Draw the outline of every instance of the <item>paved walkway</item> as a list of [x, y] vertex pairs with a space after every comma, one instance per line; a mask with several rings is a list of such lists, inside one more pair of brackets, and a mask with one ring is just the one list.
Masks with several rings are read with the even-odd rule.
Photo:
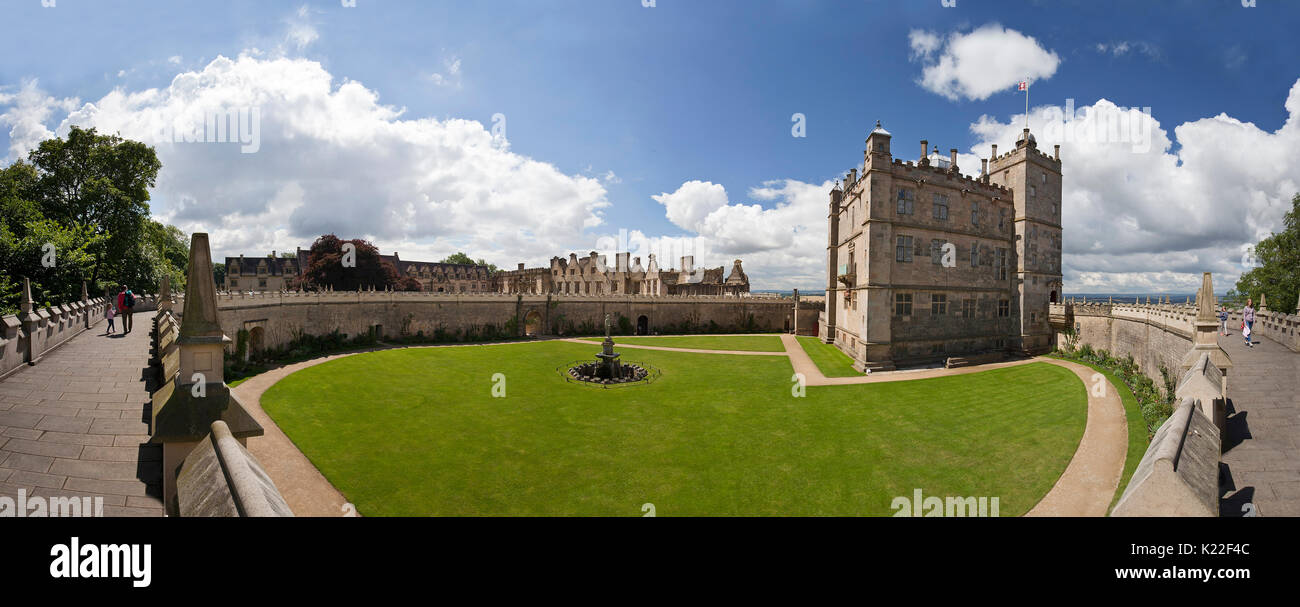
[[1226, 451], [1222, 458], [1228, 473], [1224, 478], [1226, 495], [1222, 508], [1223, 516], [1239, 516], [1246, 503], [1253, 504], [1255, 514], [1261, 516], [1300, 516], [1300, 433], [1300, 355], [1270, 340], [1257, 338], [1255, 347], [1247, 348], [1239, 334], [1219, 338], [1219, 343], [1228, 353], [1234, 363], [1227, 380], [1231, 408], [1223, 441]]
[[104, 336], [104, 322], [77, 336], [30, 367], [26, 367], [0, 383], [0, 496], [15, 497], [21, 489], [29, 496], [56, 497], [103, 497], [104, 516], [161, 516], [161, 448], [147, 444], [147, 425], [142, 418], [150, 397], [143, 379], [148, 360], [148, 315], [139, 314], [134, 332], [126, 336]]

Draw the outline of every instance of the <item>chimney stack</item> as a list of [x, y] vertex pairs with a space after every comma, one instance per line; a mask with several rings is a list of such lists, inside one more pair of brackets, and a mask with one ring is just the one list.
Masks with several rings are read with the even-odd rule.
[[991, 158], [992, 160], [996, 160], [997, 156], [997, 145], [993, 143], [991, 153]]
[[1059, 152], [1060, 150], [1060, 146], [1061, 145], [1058, 144], [1054, 145], [1054, 159], [1058, 161], [1060, 160]]
[[921, 145], [921, 156], [918, 164], [922, 166], [928, 165], [928, 140], [923, 139], [920, 141]]
[[958, 153], [958, 148], [950, 148], [950, 169], [955, 173], [958, 169], [957, 159]]
[[987, 181], [988, 171], [988, 159], [981, 159], [981, 177], [985, 178], [985, 181]]

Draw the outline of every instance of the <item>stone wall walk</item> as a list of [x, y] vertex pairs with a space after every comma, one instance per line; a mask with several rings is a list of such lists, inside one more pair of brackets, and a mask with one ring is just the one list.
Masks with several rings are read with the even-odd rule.
[[1252, 504], [1255, 516], [1300, 516], [1300, 432], [1300, 356], [1266, 338], [1256, 338], [1254, 348], [1246, 347], [1239, 331], [1229, 336], [1220, 336], [1218, 342], [1231, 356], [1233, 367], [1228, 377], [1229, 417], [1223, 439], [1225, 451], [1222, 458], [1221, 485], [1225, 494], [1221, 509], [1222, 516], [1240, 516], [1246, 513], [1247, 503]]
[[28, 496], [55, 497], [102, 497], [104, 516], [162, 516], [161, 487], [161, 448], [146, 444], [149, 438], [144, 416], [151, 395], [143, 378], [149, 356], [149, 314], [136, 314], [134, 331], [127, 335], [105, 335], [103, 322], [75, 337], [37, 362], [0, 382], [0, 495], [16, 498], [20, 489]]

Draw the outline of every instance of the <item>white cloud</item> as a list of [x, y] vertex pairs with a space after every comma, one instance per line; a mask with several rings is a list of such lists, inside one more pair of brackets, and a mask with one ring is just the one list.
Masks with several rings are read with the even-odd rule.
[[694, 180], [683, 183], [674, 193], [662, 193], [651, 197], [664, 206], [668, 220], [679, 227], [695, 232], [700, 230], [703, 221], [710, 213], [727, 205], [729, 201], [724, 187], [715, 183]]
[[319, 33], [311, 19], [311, 11], [307, 5], [301, 5], [295, 12], [293, 16], [285, 20], [286, 27], [284, 40], [296, 50], [301, 51], [319, 39]]
[[[652, 197], [665, 206], [669, 220], [694, 234], [687, 244], [668, 242], [682, 251], [671, 255], [659, 255], [670, 263], [675, 263], [680, 254], [694, 254], [699, 267], [724, 265], [729, 273], [731, 259], [742, 259], [753, 288], [803, 288], [824, 286], [826, 222], [825, 210], [832, 181], [816, 184], [787, 179], [769, 181], [748, 191], [750, 198], [769, 204], [730, 204], [725, 187], [709, 182], [687, 181], [676, 192]], [[658, 249], [674, 247], [659, 244]]]
[[50, 96], [40, 89], [37, 80], [27, 80], [21, 85], [16, 93], [0, 93], [0, 107], [8, 106], [7, 110], [0, 114], [0, 124], [9, 127], [10, 147], [5, 162], [10, 162], [23, 158], [43, 140], [51, 138], [54, 134], [44, 125], [57, 111], [66, 112], [80, 104], [76, 98], [66, 98], [60, 99]]
[[[316, 61], [282, 58], [265, 59], [244, 55], [236, 59], [220, 57], [199, 70], [179, 73], [166, 88], [130, 91], [120, 88], [84, 105], [51, 98], [30, 83], [9, 99], [12, 106], [0, 119], [13, 126], [15, 152], [23, 152], [53, 133], [43, 125], [57, 108], [72, 110], [54, 132], [62, 135], [75, 123], [155, 145], [163, 167], [151, 202], [154, 214], [189, 231], [210, 231], [216, 255], [289, 250], [327, 232], [372, 238], [387, 251], [396, 243], [415, 244], [430, 254], [446, 255], [457, 250], [471, 251], [477, 257], [538, 263], [563, 250], [592, 242], [587, 230], [601, 225], [609, 200], [599, 178], [564, 174], [552, 165], [508, 151], [481, 122], [459, 119], [405, 118], [403, 109], [381, 104], [378, 93], [355, 81], [338, 82]], [[167, 127], [203, 129], [205, 116], [251, 106], [260, 109], [260, 152], [241, 155], [239, 143], [178, 143], [157, 137]]]
[[[1066, 122], [1062, 106], [1034, 107], [1029, 120], [1041, 150], [1050, 153], [1054, 144], [1062, 144], [1065, 288], [1070, 291], [1195, 291], [1201, 271], [1214, 271], [1217, 290], [1230, 288], [1243, 270], [1242, 251], [1278, 228], [1293, 195], [1300, 191], [1300, 180], [1291, 168], [1289, 159], [1300, 157], [1300, 84], [1297, 80], [1285, 103], [1290, 118], [1273, 133], [1223, 114], [1177, 125], [1171, 132], [1150, 115], [1120, 108], [1105, 98], [1077, 111], [1075, 120]], [[988, 158], [990, 144], [999, 144], [1004, 151], [1017, 139], [1024, 124], [1023, 114], [1004, 123], [984, 116], [970, 128], [980, 141], [971, 151]], [[1150, 144], [1133, 140], [1145, 132]], [[1121, 115], [1130, 122], [1113, 121]]]
[[1162, 55], [1159, 47], [1151, 43], [1144, 41], [1122, 41], [1106, 43], [1098, 43], [1094, 45], [1094, 50], [1100, 54], [1120, 57], [1133, 52], [1139, 53], [1146, 56], [1151, 59], [1160, 59]]
[[913, 30], [909, 36], [913, 60], [923, 64], [922, 76], [917, 82], [924, 88], [954, 101], [961, 99], [982, 100], [997, 92], [1005, 90], [1025, 79], [1033, 80], [1046, 79], [1054, 75], [1061, 60], [1056, 53], [1043, 48], [1034, 38], [996, 24], [989, 24], [968, 33], [953, 32], [944, 39], [936, 33], [922, 30]]
[[443, 60], [443, 71], [446, 73], [436, 72], [430, 76], [435, 85], [453, 88], [461, 88], [461, 59], [456, 56], [452, 56]]

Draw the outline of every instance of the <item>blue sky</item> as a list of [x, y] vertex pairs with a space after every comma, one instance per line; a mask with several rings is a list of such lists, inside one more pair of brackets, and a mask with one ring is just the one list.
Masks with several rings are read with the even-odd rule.
[[[1024, 98], [1011, 87], [975, 93], [961, 86], [999, 87], [1012, 68], [964, 55], [972, 48], [1030, 48], [1023, 71], [1038, 70], [1029, 99], [1036, 108], [1099, 103], [1150, 109], [1154, 127], [1169, 144], [1119, 165], [1089, 160], [1115, 156], [1104, 146], [1066, 141], [1066, 291], [1194, 290], [1199, 267], [1231, 280], [1242, 268], [1242, 247], [1278, 225], [1294, 183], [1236, 161], [1214, 169], [1201, 151], [1253, 145], [1295, 158], [1296, 130], [1285, 128], [1300, 48], [1292, 31], [1300, 6], [1267, 0], [1247, 9], [1240, 1], [1090, 2], [895, 1], [658, 1], [648, 9], [640, 0], [420, 2], [358, 0], [353, 8], [339, 2], [179, 2], [27, 0], [1, 3], [12, 34], [0, 40], [0, 148], [11, 162], [44, 127], [56, 135], [73, 122], [131, 133], [136, 117], [179, 107], [178, 73], [193, 73], [214, 99], [261, 99], [266, 144], [256, 155], [167, 144], [158, 147], [168, 178], [155, 192], [154, 213], [191, 231], [211, 231], [218, 255], [306, 246], [319, 231], [360, 232], [404, 257], [437, 256], [461, 249], [504, 266], [592, 249], [620, 229], [656, 237], [689, 237], [698, 263], [715, 266], [743, 257], [757, 288], [822, 287], [826, 184], [861, 161], [862, 140], [878, 118], [894, 134], [894, 156], [913, 160], [919, 140], [984, 156], [989, 142], [1010, 145], [1024, 117]], [[376, 99], [324, 113], [321, 124], [276, 128], [302, 104], [351, 102], [339, 89], [350, 80]], [[469, 132], [436, 130], [459, 120], [476, 122], [488, 134], [500, 113], [508, 144], [484, 153]], [[1241, 189], [1198, 194], [1179, 190], [1181, 169]], [[384, 177], [443, 165], [458, 167], [437, 178], [389, 188]], [[389, 132], [394, 124], [444, 137], [435, 149], [422, 149]], [[334, 140], [351, 110], [367, 117], [374, 134]], [[141, 100], [115, 111], [105, 96], [142, 94], [154, 88], [171, 100]], [[287, 92], [283, 82], [309, 72], [330, 82], [323, 92], [304, 80], [302, 96]], [[947, 80], [927, 87], [924, 74], [947, 58], [957, 61]], [[489, 209], [515, 222], [463, 226]], [[245, 62], [205, 80], [217, 56]], [[794, 113], [806, 116], [807, 137], [790, 136]], [[1179, 217], [1202, 209], [1207, 217], [1190, 225]], [[403, 111], [376, 120], [374, 106]], [[368, 178], [340, 179], [350, 166]], [[382, 166], [356, 158], [361, 149]], [[917, 43], [937, 40], [927, 54]]]

